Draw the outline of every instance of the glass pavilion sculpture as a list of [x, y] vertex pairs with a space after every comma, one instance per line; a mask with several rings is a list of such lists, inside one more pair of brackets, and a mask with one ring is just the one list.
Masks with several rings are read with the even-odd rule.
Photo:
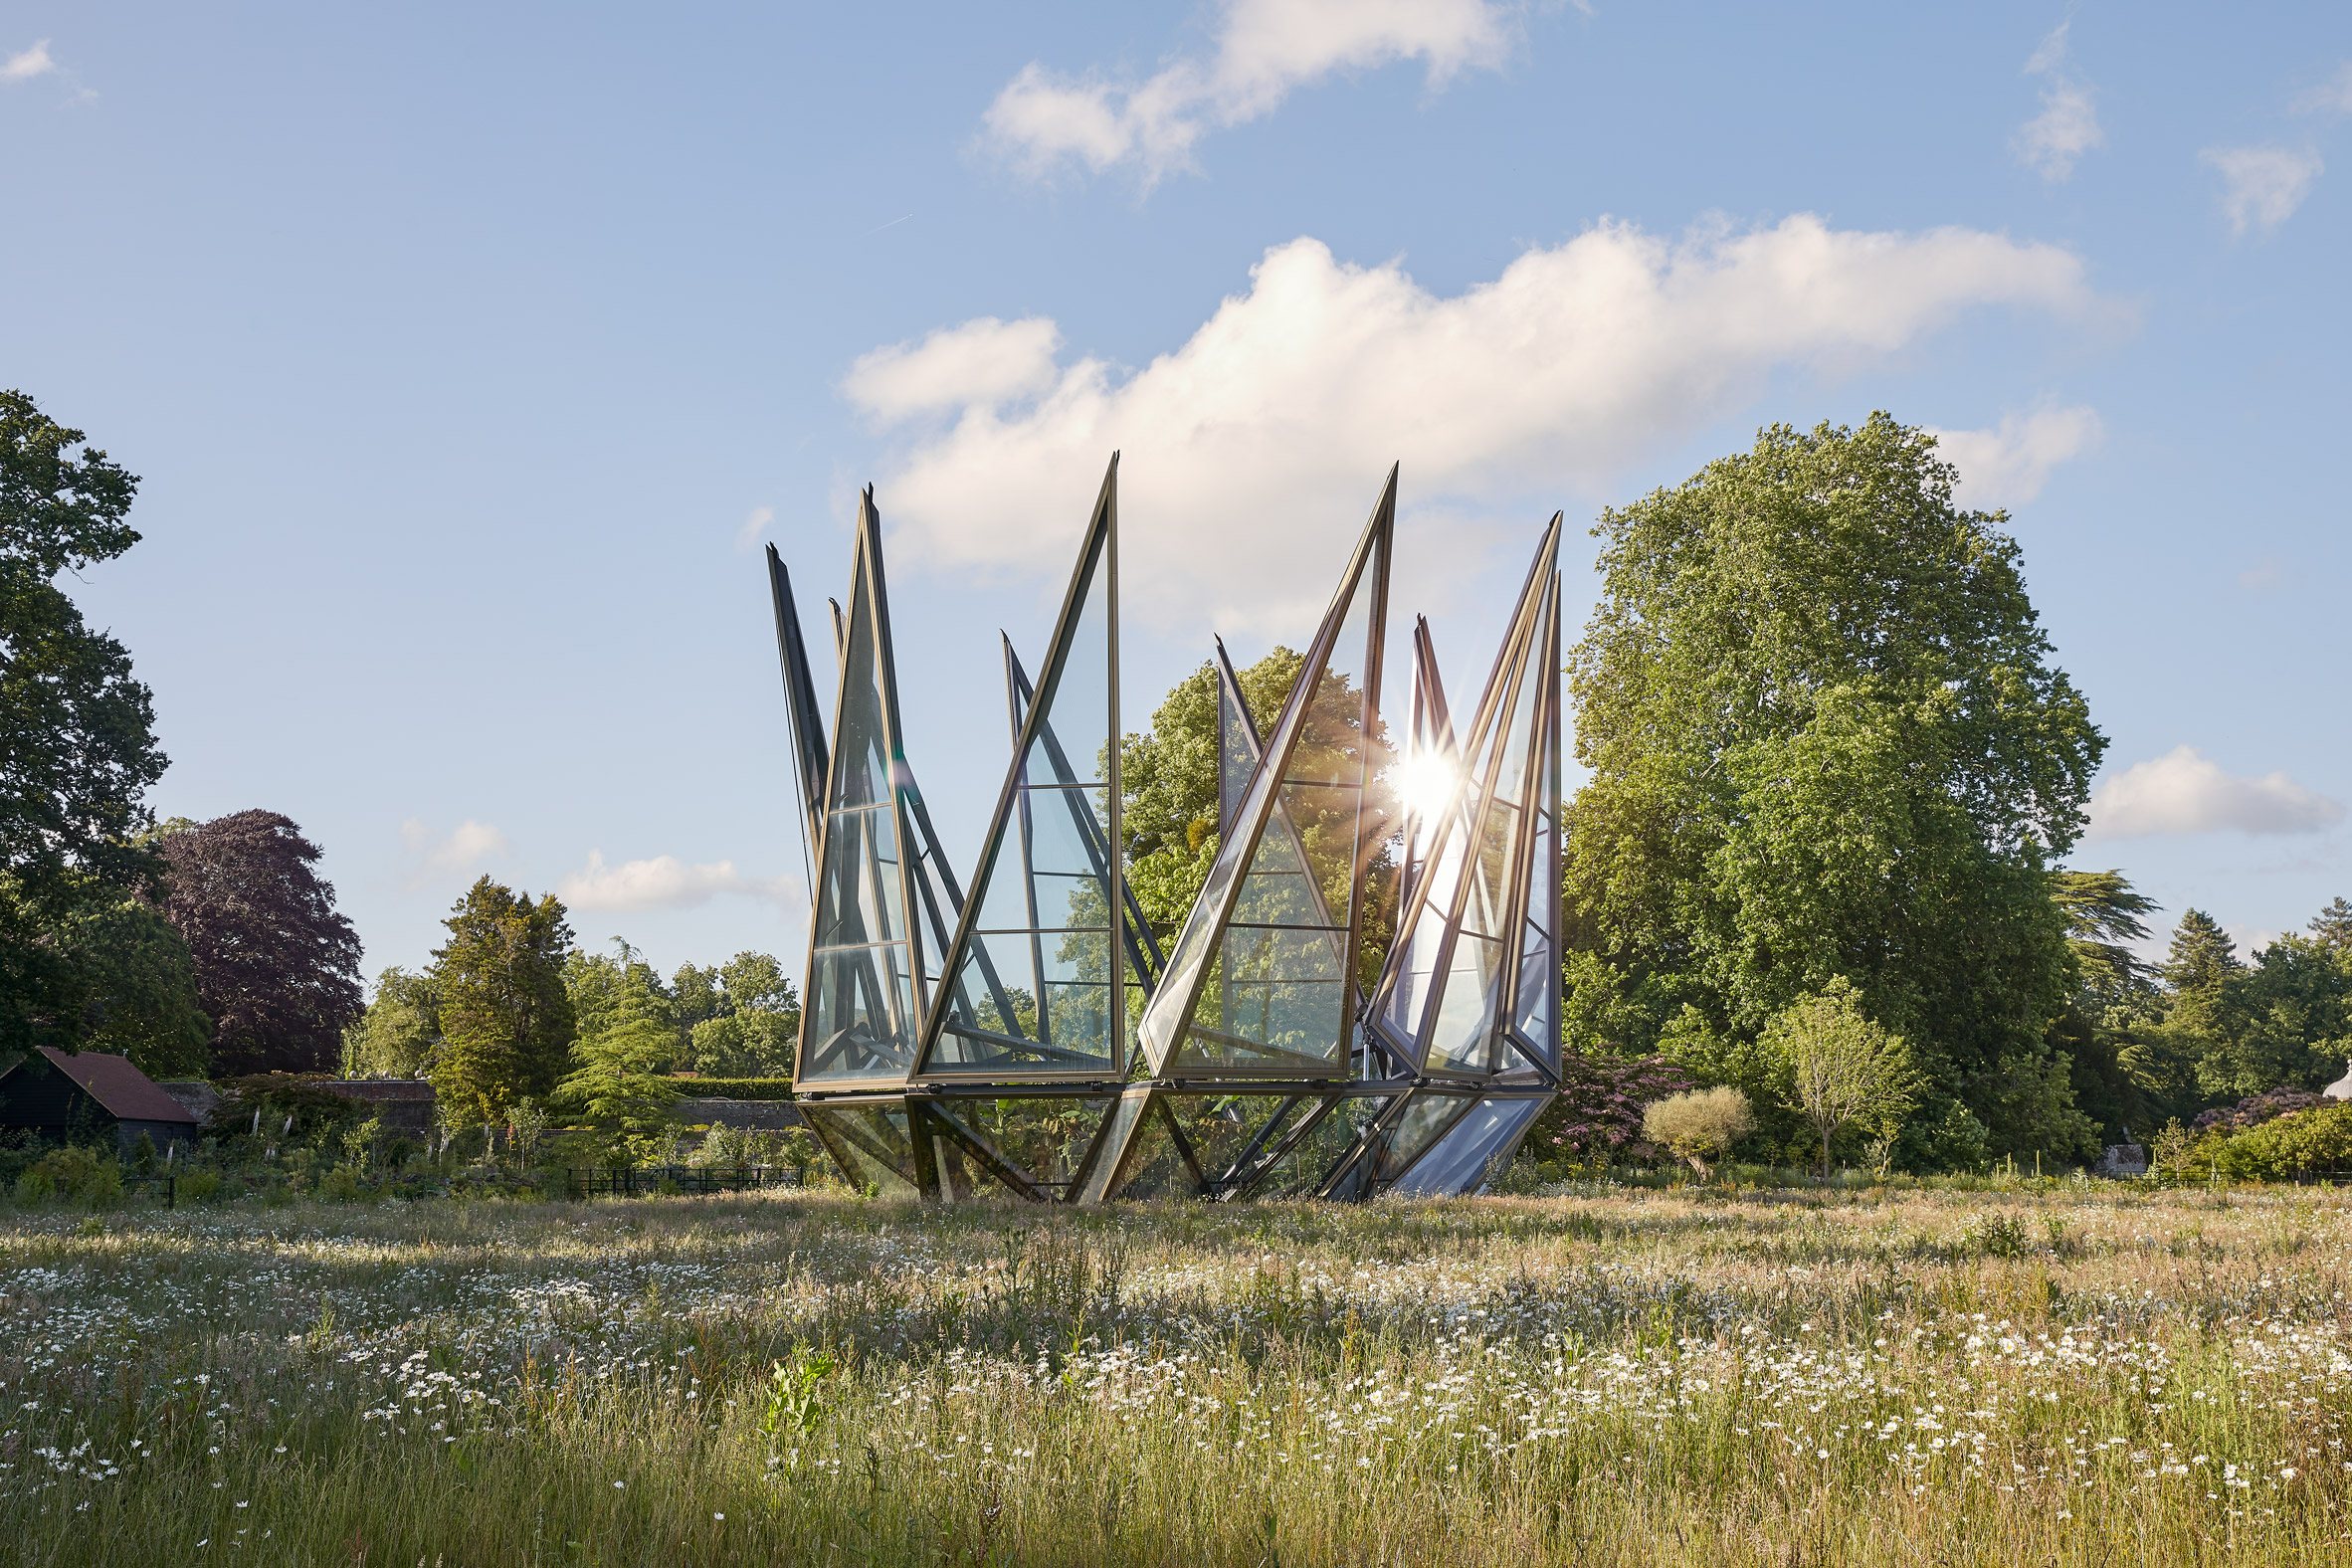
[[[1380, 705], [1398, 476], [1392, 469], [1279, 713], [1256, 714], [1218, 644], [1219, 846], [1198, 898], [1164, 955], [1125, 881], [1119, 755], [1117, 460], [1114, 454], [1089, 517], [1058, 619], [1035, 679], [1003, 644], [1013, 756], [966, 891], [941, 852], [902, 742], [879, 518], [870, 488], [862, 497], [847, 605], [834, 607], [840, 681], [827, 728], [786, 568], [771, 546], [767, 559], [815, 891], [795, 1086], [798, 1104], [832, 1159], [853, 1182], [949, 1201], [986, 1193], [1073, 1204], [1155, 1197], [1445, 1195], [1478, 1190], [1555, 1094], [1559, 1075], [1560, 515], [1546, 529], [1476, 706], [1457, 732], [1425, 622], [1415, 626], [1411, 720], [1402, 757], [1393, 752]], [[1419, 781], [1394, 821], [1375, 801], [1401, 777]]]

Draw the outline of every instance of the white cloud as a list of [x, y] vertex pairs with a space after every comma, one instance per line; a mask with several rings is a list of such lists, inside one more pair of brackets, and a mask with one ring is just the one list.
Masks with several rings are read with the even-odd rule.
[[61, 69], [50, 55], [48, 48], [49, 40], [36, 41], [31, 47], [0, 62], [0, 82], [10, 83], [30, 80], [44, 75], [59, 74]]
[[1178, 59], [1141, 83], [1064, 77], [1032, 62], [1002, 91], [984, 117], [985, 135], [1001, 154], [1030, 175], [1043, 177], [1073, 163], [1095, 173], [1129, 161], [1139, 165], [1147, 184], [1191, 164], [1194, 144], [1210, 129], [1268, 115], [1293, 91], [1337, 71], [1369, 69], [1404, 60], [1426, 60], [1433, 88], [1467, 68], [1496, 68], [1507, 58], [1515, 38], [1512, 8], [1482, 0], [1224, 0], [1213, 60]]
[[2063, 23], [2044, 39], [2024, 68], [2025, 74], [2047, 76], [2052, 80], [2042, 93], [2042, 112], [2022, 125], [2011, 143], [2018, 156], [2051, 183], [2067, 180], [2079, 156], [2104, 144], [2104, 131], [2098, 123], [2090, 88], [2065, 70], [2069, 23]]
[[768, 506], [760, 506], [751, 510], [738, 530], [736, 544], [737, 550], [746, 550], [755, 544], [775, 519], [773, 508]]
[[[902, 459], [877, 488], [883, 511], [932, 570], [972, 572], [999, 565], [1059, 577], [1110, 451], [1122, 448], [1122, 559], [1138, 610], [1168, 625], [1209, 610], [1220, 630], [1294, 631], [1320, 611], [1337, 550], [1352, 537], [1390, 461], [1403, 461], [1405, 497], [1426, 516], [1508, 503], [1536, 521], [1563, 502], [1562, 486], [1594, 491], [1658, 449], [1750, 402], [1776, 370], [1795, 367], [1830, 376], [1884, 364], [1972, 306], [2001, 305], [2080, 318], [2113, 313], [2086, 286], [2080, 260], [2058, 248], [1959, 228], [1907, 234], [1838, 231], [1805, 214], [1764, 230], [1711, 232], [1675, 242], [1616, 223], [1520, 256], [1495, 280], [1447, 298], [1423, 290], [1399, 265], [1345, 266], [1311, 238], [1274, 248], [1188, 341], [1130, 375], [1089, 356], [1044, 376], [1042, 356], [993, 386], [975, 377], [967, 342], [945, 333], [852, 371], [843, 391], [869, 410], [926, 410]], [[1467, 553], [1451, 534], [1448, 564]]]
[[2133, 766], [2101, 783], [2090, 801], [2088, 838], [2111, 839], [2233, 830], [2253, 835], [2281, 835], [2319, 832], [2344, 820], [2345, 808], [2340, 802], [2305, 788], [2278, 771], [2257, 779], [2233, 777], [2192, 745], [2183, 744], [2162, 756]]
[[416, 887], [434, 879], [432, 874], [473, 871], [495, 859], [511, 858], [512, 846], [506, 835], [491, 824], [468, 819], [446, 837], [437, 839], [426, 825], [414, 818], [403, 821], [400, 831], [404, 847], [416, 866], [408, 884]]
[[2334, 76], [2325, 84], [2297, 96], [2291, 106], [2297, 112], [2328, 112], [2352, 114], [2352, 60], [2340, 65]]
[[2230, 148], [2208, 148], [2200, 153], [2200, 162], [2221, 172], [2225, 183], [2223, 205], [2235, 233], [2244, 234], [2251, 227], [2273, 230], [2296, 210], [2325, 166], [2316, 150], [2267, 145]]
[[1056, 353], [1062, 342], [1056, 322], [1040, 316], [1009, 322], [984, 316], [955, 327], [935, 330], [913, 345], [903, 343], [873, 350], [857, 360], [845, 384], [854, 402], [889, 422], [964, 404], [995, 404], [1047, 390], [1057, 379]]
[[2068, 408], [2043, 407], [2026, 416], [2005, 415], [1996, 430], [1934, 430], [1942, 455], [1958, 468], [1962, 480], [1955, 492], [1958, 503], [1971, 509], [1992, 510], [2019, 506], [2037, 497], [2054, 468], [2096, 445], [2104, 429], [2094, 408], [2078, 406]]
[[693, 866], [667, 855], [608, 867], [600, 851], [591, 851], [585, 869], [565, 875], [558, 882], [557, 893], [571, 907], [584, 910], [627, 911], [687, 908], [700, 905], [723, 893], [770, 898], [789, 907], [805, 900], [797, 883], [785, 879], [756, 879], [739, 874], [729, 860]]

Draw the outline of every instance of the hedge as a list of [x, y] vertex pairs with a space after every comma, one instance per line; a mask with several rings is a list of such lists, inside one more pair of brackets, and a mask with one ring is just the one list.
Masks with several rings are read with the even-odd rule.
[[785, 1078], [679, 1078], [674, 1080], [686, 1097], [714, 1097], [744, 1100], [789, 1100], [792, 1096], [793, 1080]]

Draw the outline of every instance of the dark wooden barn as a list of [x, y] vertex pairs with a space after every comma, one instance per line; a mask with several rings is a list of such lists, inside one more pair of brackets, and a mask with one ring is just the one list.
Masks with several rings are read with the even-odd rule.
[[45, 1047], [0, 1073], [0, 1129], [30, 1133], [56, 1142], [97, 1143], [111, 1137], [121, 1153], [128, 1154], [144, 1131], [159, 1152], [172, 1142], [193, 1143], [201, 1127], [196, 1117], [122, 1056], [93, 1052], [70, 1055]]

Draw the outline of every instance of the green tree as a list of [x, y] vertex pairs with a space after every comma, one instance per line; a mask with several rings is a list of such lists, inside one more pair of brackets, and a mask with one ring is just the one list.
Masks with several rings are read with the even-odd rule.
[[[1218, 678], [1214, 664], [1205, 664], [1174, 687], [1154, 712], [1151, 730], [1125, 736], [1121, 751], [1122, 827], [1129, 859], [1128, 883], [1163, 949], [1172, 941], [1204, 883], [1219, 847]], [[1350, 713], [1361, 697], [1351, 686], [1326, 682], [1291, 769], [1291, 777], [1314, 777], [1335, 750], [1365, 746], [1372, 779], [1361, 806], [1339, 792], [1293, 791], [1288, 803], [1306, 857], [1333, 912], [1345, 910], [1358, 843], [1374, 852], [1367, 876], [1365, 933], [1358, 960], [1367, 984], [1375, 977], [1393, 932], [1393, 856], [1387, 840], [1396, 816], [1385, 775], [1395, 760], [1385, 734], [1363, 739]], [[1271, 731], [1302, 671], [1305, 657], [1286, 647], [1280, 647], [1236, 675], [1257, 724]]]
[[1802, 999], [1774, 1019], [1765, 1030], [1766, 1045], [1789, 1063], [1795, 1104], [1812, 1124], [1819, 1138], [1823, 1177], [1830, 1176], [1836, 1135], [1851, 1126], [1889, 1139], [1915, 1100], [1917, 1085], [1909, 1048], [1902, 1037], [1890, 1033], [1863, 1015], [1853, 987], [1838, 979], [1820, 994]]
[[1570, 926], [1568, 1043], [1579, 1050], [1680, 1050], [1734, 1060], [1774, 1017], [1843, 976], [1864, 1012], [1910, 1042], [1924, 1084], [1902, 1135], [1905, 1164], [1968, 1163], [1978, 1147], [2096, 1146], [2047, 1030], [2065, 1002], [2074, 966], [2046, 867], [2074, 843], [2104, 741], [2050, 650], [2001, 515], [1958, 510], [1932, 436], [1876, 413], [1860, 428], [1766, 429], [1754, 447], [1599, 520], [1603, 595], [1569, 664], [1578, 757], [1592, 772], [1570, 809], [1564, 880]]
[[159, 911], [139, 899], [117, 895], [108, 900], [88, 900], [57, 924], [55, 938], [76, 964], [85, 997], [82, 1048], [124, 1055], [147, 1076], [157, 1078], [201, 1078], [213, 1068], [212, 1022], [200, 1008], [195, 964], [181, 935]]
[[140, 482], [72, 430], [50, 419], [21, 391], [0, 392], [0, 1054], [46, 1044], [75, 1048], [90, 1025], [91, 976], [75, 958], [61, 927], [92, 908], [110, 908], [123, 893], [149, 890], [157, 874], [153, 857], [131, 840], [149, 819], [141, 798], [167, 765], [154, 740], [150, 693], [132, 675], [129, 654], [115, 639], [91, 630], [55, 578], [120, 556], [141, 537], [124, 521]]
[[432, 980], [439, 995], [443, 1043], [429, 1071], [443, 1103], [463, 1107], [479, 1122], [495, 1121], [518, 1097], [545, 1095], [564, 1074], [575, 1033], [573, 1006], [564, 986], [564, 961], [573, 941], [563, 906], [551, 893], [535, 901], [485, 877], [458, 903], [446, 923], [450, 939], [434, 953]]
[[572, 1048], [573, 1072], [561, 1081], [557, 1094], [599, 1129], [609, 1148], [641, 1156], [671, 1125], [671, 1107], [682, 1092], [680, 1082], [668, 1073], [677, 1048], [675, 1030], [666, 1001], [657, 995], [642, 974], [629, 970], [615, 1003]]
[[434, 973], [412, 973], [396, 965], [385, 968], [377, 979], [375, 995], [359, 1023], [349, 1031], [349, 1060], [354, 1077], [413, 1078], [428, 1077], [442, 1043], [440, 997]]
[[2119, 870], [2065, 871], [2053, 874], [2053, 896], [2065, 918], [2076, 979], [2067, 1003], [2052, 1026], [2052, 1039], [2060, 1056], [2069, 1062], [2076, 1102], [2100, 1125], [2102, 1137], [2123, 1142], [2127, 1131], [2142, 1139], [2194, 1092], [2167, 1053], [2162, 1036], [2164, 1001], [2152, 967], [2128, 945], [2150, 935], [2143, 916], [2156, 911], [2154, 900], [2136, 891]]

